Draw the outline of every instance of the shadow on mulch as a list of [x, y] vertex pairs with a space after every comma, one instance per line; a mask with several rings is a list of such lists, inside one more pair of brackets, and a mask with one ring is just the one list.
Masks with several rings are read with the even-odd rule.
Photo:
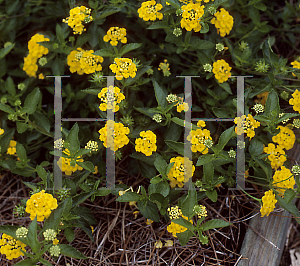
[[[146, 220], [141, 214], [134, 215], [135, 207], [131, 207], [128, 203], [120, 203], [115, 201], [116, 197], [111, 194], [105, 197], [97, 197], [93, 203], [89, 199], [81, 205], [91, 209], [98, 222], [95, 226], [94, 237], [94, 243], [79, 227], [75, 231], [75, 240], [70, 244], [87, 256], [88, 260], [78, 260], [63, 256], [54, 261], [48, 253], [43, 257], [54, 265], [64, 266], [68, 265], [97, 265], [101, 266], [124, 265], [197, 265], [221, 265], [236, 266], [240, 258], [239, 253], [249, 220], [254, 214], [258, 215], [259, 207], [252, 202], [239, 190], [229, 191], [222, 187], [219, 192], [218, 202], [214, 203], [207, 199], [200, 202], [207, 207], [208, 215], [207, 219], [223, 219], [232, 223], [234, 225], [218, 230], [210, 230], [208, 234], [209, 240], [209, 245], [201, 245], [197, 238], [193, 237], [184, 248], [180, 245], [178, 239], [173, 237], [166, 229], [169, 223], [162, 218], [160, 222], [147, 225]], [[0, 224], [27, 226], [30, 222], [29, 217], [17, 218], [13, 216], [13, 209], [23, 198], [28, 199], [30, 190], [21, 181], [39, 182], [38, 179], [25, 178], [6, 172], [0, 180]], [[119, 180], [128, 185], [132, 185], [135, 190], [141, 185], [148, 186], [150, 180], [143, 178], [134, 178], [125, 173], [124, 168], [118, 169], [120, 173]], [[160, 240], [164, 243], [171, 239], [175, 244], [171, 247], [155, 248], [155, 242]], [[13, 265], [21, 259], [10, 261], [0, 254], [0, 265]], [[295, 230], [293, 235], [299, 239], [299, 227], [291, 230]], [[69, 243], [62, 235], [58, 237], [61, 243]], [[290, 237], [289, 248], [297, 243], [291, 243]], [[282, 256], [285, 257], [289, 254], [287, 250]], [[136, 180], [135, 184], [131, 180]]]

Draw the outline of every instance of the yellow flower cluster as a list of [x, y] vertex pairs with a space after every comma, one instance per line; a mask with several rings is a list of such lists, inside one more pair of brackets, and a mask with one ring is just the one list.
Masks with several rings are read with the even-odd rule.
[[140, 132], [140, 136], [143, 138], [137, 138], [135, 141], [135, 149], [137, 152], [141, 152], [147, 156], [151, 156], [153, 152], [155, 152], [157, 148], [156, 143], [156, 136], [152, 131], [148, 130], [149, 131], [144, 131]]
[[107, 35], [104, 36], [103, 39], [106, 42], [110, 41], [110, 44], [113, 46], [117, 46], [118, 42], [119, 41], [120, 41], [125, 44], [126, 43], [127, 43], [126, 33], [126, 29], [125, 28], [113, 27], [109, 27], [111, 28], [107, 31]]
[[[69, 158], [61, 157], [57, 163], [62, 172], [65, 172], [66, 175], [71, 175], [73, 171], [74, 172], [78, 170], [83, 170], [83, 168], [76, 164], [73, 168], [73, 166], [71, 166], [71, 159]], [[83, 162], [82, 156], [80, 156], [76, 158], [76, 162]], [[70, 155], [70, 153], [68, 149], [66, 149], [63, 151], [66, 155]]]
[[184, 102], [184, 99], [182, 97], [178, 97], [176, 96], [177, 99], [175, 99], [179, 101], [174, 105], [177, 106], [177, 112], [179, 112], [179, 113], [183, 111], [186, 111], [184, 112], [188, 111], [189, 108], [188, 103]]
[[161, 62], [159, 65], [158, 71], [159, 70], [161, 70], [162, 71], [164, 76], [170, 76], [171, 74], [169, 66], [169, 63], [167, 63], [167, 59], [164, 59], [164, 62]]
[[81, 7], [76, 7], [70, 10], [69, 14], [71, 15], [67, 18], [62, 20], [63, 22], [68, 24], [73, 30], [73, 33], [76, 34], [82, 34], [83, 31], [87, 31], [86, 30], [83, 25], [83, 23], [88, 23], [93, 20], [93, 19], [90, 14], [92, 10], [84, 6], [79, 6]]
[[36, 73], [38, 69], [38, 67], [37, 60], [44, 55], [48, 54], [49, 50], [45, 47], [37, 43], [38, 42], [50, 41], [50, 39], [49, 38], [45, 38], [43, 35], [39, 34], [35, 34], [30, 40], [28, 43], [29, 54], [24, 58], [24, 62], [23, 69], [29, 77], [36, 77]]
[[4, 134], [4, 131], [1, 127], [0, 130], [0, 135]]
[[294, 105], [293, 106], [294, 111], [298, 111], [300, 114], [300, 91], [298, 91], [298, 89], [292, 94], [293, 98], [290, 99], [289, 102], [290, 105]]
[[190, 158], [184, 157], [175, 157], [171, 158], [170, 163], [174, 162], [174, 164], [168, 174], [168, 178], [170, 181], [170, 185], [173, 189], [176, 185], [181, 188], [182, 188], [187, 181], [193, 176], [195, 170], [195, 166], [193, 166], [193, 162], [188, 159]]
[[282, 166], [281, 169], [276, 171], [273, 177], [273, 181], [272, 185], [273, 185], [280, 188], [275, 189], [278, 191], [279, 191], [279, 195], [283, 197], [284, 195], [285, 190], [291, 188], [289, 189], [293, 189], [295, 184], [295, 180], [293, 175], [289, 169], [288, 169], [284, 166]]
[[200, 23], [201, 19], [199, 19], [203, 16], [204, 12], [204, 6], [199, 3], [190, 3], [186, 5], [183, 5], [182, 8], [182, 13], [181, 26], [184, 30], [184, 28], [188, 31], [195, 30], [193, 31], [198, 32], [200, 31], [202, 27]]
[[99, 109], [102, 111], [107, 111], [105, 110], [110, 109], [114, 112], [117, 112], [119, 109], [119, 105], [117, 104], [121, 103], [121, 101], [125, 99], [125, 97], [123, 93], [121, 93], [119, 88], [117, 87], [110, 86], [109, 88], [113, 95], [110, 95], [110, 93], [108, 93], [108, 88], [106, 87], [102, 89], [98, 96], [103, 103], [100, 104]]
[[[167, 229], [170, 234], [171, 232], [173, 236], [176, 237], [177, 237], [177, 233], [179, 233], [183, 232], [187, 230], [187, 228], [175, 223], [171, 221], [171, 224], [167, 226]], [[183, 215], [182, 216], [185, 220], [189, 220], [187, 219], [189, 218]], [[192, 220], [190, 220], [189, 221], [192, 225]]]
[[[255, 132], [254, 129], [259, 127], [260, 126], [260, 122], [256, 121], [252, 116], [251, 114], [248, 114], [248, 116], [242, 115], [242, 117], [237, 117], [234, 119], [234, 123], [238, 125], [237, 126], [235, 129], [235, 133], [236, 131], [237, 135], [241, 135], [242, 133], [246, 133], [250, 140], [255, 136]], [[245, 120], [246, 118], [246, 122]]]
[[178, 219], [181, 215], [182, 217], [182, 212], [180, 208], [177, 206], [173, 207], [167, 209], [169, 215], [171, 219]]
[[255, 99], [254, 102], [256, 103], [260, 102], [263, 106], [267, 103], [266, 102], [269, 92], [264, 92], [262, 93], [261, 93], [257, 95], [256, 95], [258, 99]]
[[280, 128], [280, 132], [275, 136], [272, 137], [272, 141], [279, 144], [279, 146], [283, 149], [284, 149], [288, 150], [293, 148], [296, 138], [294, 132], [286, 126], [278, 126], [277, 129]]
[[143, 19], [145, 21], [149, 21], [149, 20], [153, 21], [157, 19], [162, 20], [163, 16], [163, 14], [159, 12], [157, 12], [163, 8], [164, 7], [160, 4], [156, 4], [156, 0], [152, 0], [150, 1], [143, 2], [141, 6], [138, 10], [139, 17]]
[[20, 241], [16, 239], [15, 239], [9, 235], [8, 235], [4, 233], [3, 232], [2, 237], [0, 240], [0, 253], [4, 254], [8, 260], [14, 260], [12, 259], [17, 258], [20, 256], [24, 255], [21, 251], [22, 249], [25, 253], [26, 251], [25, 249], [26, 245]]
[[273, 143], [269, 143], [267, 147], [264, 147], [263, 151], [268, 154], [269, 154], [268, 158], [271, 162], [271, 167], [276, 170], [277, 169], [283, 165], [286, 160], [285, 152], [278, 144], [277, 148]]
[[45, 189], [35, 194], [33, 194], [27, 202], [25, 211], [30, 214], [30, 220], [34, 220], [37, 215], [37, 221], [41, 223], [44, 219], [49, 217], [51, 213], [51, 211], [57, 208], [58, 206], [57, 201], [51, 194], [45, 193]]
[[216, 17], [211, 20], [212, 25], [213, 23], [217, 29], [218, 35], [219, 33], [221, 37], [223, 37], [227, 34], [229, 34], [233, 26], [233, 17], [223, 8], [221, 8], [219, 12], [217, 12], [213, 15]]
[[[103, 128], [98, 131], [100, 135], [99, 139], [104, 142], [103, 144], [106, 148], [110, 148], [111, 150], [116, 151], [129, 143], [129, 140], [127, 136], [128, 135], [130, 131], [128, 127], [126, 127], [121, 123], [116, 123], [112, 120], [108, 120], [106, 124]], [[114, 136], [110, 135], [107, 135], [107, 125], [111, 131], [111, 132], [114, 131]]]
[[10, 142], [7, 150], [7, 154], [12, 155], [14, 155], [16, 152], [16, 146], [17, 142], [13, 140], [10, 140]]
[[264, 196], [262, 198], [262, 202], [263, 204], [260, 210], [261, 214], [261, 217], [268, 216], [274, 209], [277, 202], [276, 198], [275, 200], [275, 195], [272, 190], [268, 190], [270, 191], [266, 191]]
[[67, 64], [69, 65], [71, 74], [72, 73], [76, 72], [80, 75], [84, 74], [89, 74], [93, 73], [97, 71], [101, 71], [102, 69], [101, 63], [104, 61], [103, 57], [95, 55], [93, 55], [94, 51], [92, 50], [88, 50], [86, 51], [81, 48], [77, 48], [77, 50], [72, 51], [67, 57]]
[[221, 59], [222, 60], [217, 60], [217, 61], [213, 63], [213, 70], [212, 70], [215, 75], [216, 80], [217, 79], [219, 83], [222, 83], [228, 80], [228, 79], [231, 75], [231, 72], [230, 72], [232, 68], [229, 65], [225, 60]]
[[299, 62], [295, 60], [296, 61], [291, 62], [291, 65], [294, 67], [292, 68], [300, 69], [300, 62]]
[[112, 71], [112, 72], [116, 74], [116, 79], [118, 80], [122, 80], [124, 76], [124, 78], [129, 78], [129, 76], [133, 78], [136, 76], [136, 72], [137, 70], [136, 66], [132, 61], [131, 59], [127, 58], [115, 58], [114, 60], [114, 64], [112, 64], [109, 66]]
[[[208, 139], [212, 140], [211, 136], [210, 135], [210, 131], [206, 129], [198, 129], [196, 130], [191, 130], [187, 138], [187, 140], [191, 142], [192, 146], [191, 147], [192, 152], [196, 152], [198, 151], [202, 153], [203, 154], [207, 154], [208, 152], [208, 147], [205, 146], [204, 141]], [[198, 121], [197, 126], [200, 127], [205, 127], [205, 122], [203, 121]]]

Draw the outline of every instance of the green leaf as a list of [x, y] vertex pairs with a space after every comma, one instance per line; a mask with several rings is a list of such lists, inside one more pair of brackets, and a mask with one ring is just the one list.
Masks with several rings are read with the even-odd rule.
[[156, 184], [162, 181], [164, 179], [160, 178], [162, 177], [156, 176], [154, 177], [150, 180], [151, 185], [152, 184]]
[[69, 132], [67, 137], [66, 139], [66, 143], [70, 144], [68, 148], [71, 154], [77, 152], [80, 148], [80, 143], [78, 139], [79, 125], [78, 127], [77, 121], [73, 126]]
[[194, 227], [192, 223], [191, 223], [187, 220], [181, 217], [177, 218], [179, 219], [172, 219], [172, 223], [173, 222], [176, 224], [178, 224], [192, 231], [194, 231]]
[[72, 207], [78, 206], [78, 205], [82, 203], [86, 200], [92, 195], [94, 194], [94, 191], [89, 191], [91, 192], [85, 192], [78, 195], [74, 197], [73, 198]]
[[269, 181], [271, 179], [272, 175], [272, 169], [270, 165], [270, 164], [263, 160], [259, 159], [258, 159], [255, 157], [252, 158], [261, 166], [261, 167], [265, 173]]
[[66, 237], [66, 238], [69, 243], [73, 241], [75, 237], [75, 233], [74, 230], [73, 230], [70, 228], [66, 228], [64, 231], [64, 233]]
[[50, 133], [50, 122], [47, 116], [46, 116], [40, 112], [34, 112], [33, 114], [35, 121], [36, 125], [40, 127], [45, 130], [45, 131]]
[[157, 203], [156, 204], [159, 210], [163, 207], [165, 200], [168, 200], [164, 198], [161, 194], [157, 193], [152, 193], [154, 194], [151, 194], [149, 198], [151, 202]]
[[13, 265], [18, 266], [29, 266], [36, 265], [32, 259], [26, 258], [28, 259], [22, 260], [20, 261]]
[[266, 101], [265, 110], [265, 115], [269, 116], [273, 116], [277, 118], [279, 114], [280, 111], [279, 98], [276, 92], [272, 89], [269, 93]]
[[191, 218], [194, 214], [193, 208], [197, 203], [197, 195], [196, 190], [193, 184], [191, 183], [188, 193], [186, 197], [182, 203], [181, 206], [181, 208], [183, 215], [189, 217], [187, 218]]
[[49, 217], [45, 220], [44, 225], [42, 231], [43, 232], [44, 232], [48, 229], [50, 229], [57, 228], [59, 225], [61, 221], [64, 211], [64, 210], [67, 206], [68, 205], [68, 201], [66, 199], [65, 201], [59, 204], [58, 208], [52, 211]]
[[250, 151], [251, 156], [258, 156], [262, 154], [263, 150], [264, 146], [263, 148], [263, 143], [257, 139], [255, 138], [251, 140], [249, 148], [249, 153]]
[[29, 93], [25, 100], [24, 105], [23, 111], [24, 111], [28, 114], [33, 114], [36, 110], [38, 104], [41, 96], [41, 93], [38, 87], [36, 87], [33, 91]]
[[171, 122], [169, 127], [166, 130], [164, 134], [164, 139], [167, 140], [178, 141], [180, 137], [182, 132], [182, 128], [177, 124], [173, 122]]
[[51, 68], [53, 75], [57, 76], [64, 75], [65, 70], [64, 63], [57, 55], [56, 57], [52, 64]]
[[0, 104], [0, 110], [1, 110], [7, 113], [15, 113], [15, 111], [8, 105], [1, 103]]
[[200, 155], [196, 164], [196, 166], [199, 166], [204, 165], [214, 160], [214, 158], [215, 158], [213, 154], [203, 154], [205, 155]]
[[219, 118], [231, 118], [229, 113], [227, 112], [229, 111], [223, 108], [212, 107], [212, 110], [215, 115]]
[[121, 202], [126, 202], [135, 201], [137, 202], [141, 200], [142, 198], [143, 197], [139, 194], [135, 192], [130, 191], [126, 191], [128, 192], [124, 192], [126, 193], [122, 195], [117, 198], [116, 201]]
[[294, 215], [295, 220], [300, 224], [300, 215], [299, 211], [294, 202], [291, 202], [287, 204], [283, 198], [281, 196], [277, 195], [275, 196], [280, 206], [289, 212], [293, 215]]
[[95, 172], [95, 167], [92, 162], [88, 161], [83, 161], [85, 162], [76, 162], [77, 165], [78, 163], [78, 165], [86, 170], [90, 171], [91, 172]]
[[178, 0], [171, 0], [167, 2], [169, 3], [169, 4], [177, 9], [180, 9], [180, 4]]
[[71, 197], [67, 198], [63, 201], [63, 203], [64, 207], [62, 215], [63, 217], [67, 217], [69, 215], [72, 208], [72, 202], [73, 202]]
[[173, 166], [174, 166], [175, 162], [171, 162], [173, 163], [169, 163], [167, 168], [166, 171], [166, 175], [168, 175]]
[[166, 89], [162, 87], [153, 79], [150, 80], [152, 80], [155, 92], [155, 95], [158, 105], [163, 107], [164, 109], [166, 106], [166, 100], [167, 94], [168, 94]]
[[28, 231], [27, 238], [30, 246], [33, 252], [36, 253], [40, 250], [41, 246], [37, 238], [37, 215], [35, 218], [28, 227]]
[[122, 9], [115, 7], [108, 7], [104, 9], [101, 12], [97, 12], [97, 16], [96, 16], [95, 20], [98, 20], [104, 18], [120, 11]]
[[252, 20], [254, 24], [258, 24], [260, 21], [260, 15], [259, 11], [255, 8], [251, 6], [249, 8], [249, 15]]
[[27, 158], [26, 151], [23, 145], [18, 142], [17, 141], [16, 148], [16, 152], [18, 156], [21, 160], [21, 161], [25, 161]]
[[207, 23], [203, 23], [202, 28], [201, 27], [200, 33], [202, 33], [203, 34], [208, 32], [209, 30], [209, 25]]
[[144, 162], [148, 164], [149, 165], [154, 165], [154, 163], [156, 156], [155, 157], [153, 153], [151, 156], [147, 156], [141, 153], [137, 153], [139, 152], [135, 153], [134, 153], [130, 155], [129, 156], [133, 158]]
[[17, 121], [16, 123], [17, 127], [17, 132], [20, 134], [24, 133], [27, 129], [28, 128], [28, 124], [25, 124], [27, 123]]
[[73, 247], [69, 245], [65, 244], [60, 244], [59, 246], [61, 250], [61, 254], [63, 255], [77, 259], [87, 259], [87, 257], [83, 254]]
[[234, 130], [234, 126], [232, 126], [232, 127], [224, 131], [221, 135], [219, 139], [219, 141], [217, 145], [214, 147], [219, 151], [223, 150], [226, 145], [229, 141], [235, 134]]
[[0, 232], [3, 233], [4, 233], [13, 237], [13, 238], [17, 238], [16, 235], [16, 231], [19, 227], [20, 226], [6, 225], [0, 225]]
[[80, 91], [82, 92], [98, 96], [98, 95], [101, 91], [101, 89], [85, 89]]
[[46, 183], [47, 181], [47, 173], [45, 169], [40, 165], [37, 165], [36, 168], [38, 176]]
[[210, 49], [215, 47], [215, 44], [209, 41], [200, 39], [199, 37], [192, 36], [191, 39], [189, 48], [194, 49]]
[[5, 86], [6, 90], [10, 95], [14, 96], [16, 95], [16, 91], [14, 83], [12, 78], [10, 76], [6, 79]]
[[141, 202], [138, 202], [138, 207], [142, 215], [146, 218], [151, 220], [155, 222], [157, 222], [161, 219], [160, 218], [156, 204], [148, 200], [145, 200]]
[[120, 49], [119, 53], [120, 57], [129, 52], [133, 50], [137, 49], [142, 46], [142, 43], [130, 43], [125, 45]]
[[158, 193], [162, 195], [163, 197], [167, 197], [168, 196], [170, 191], [170, 187], [167, 181], [163, 181], [155, 184], [151, 183], [148, 188], [148, 191], [149, 195], [156, 193]]
[[158, 22], [154, 22], [146, 29], [160, 29], [169, 28], [169, 26], [166, 22], [162, 21], [156, 21]]
[[168, 146], [179, 154], [183, 156], [184, 156], [184, 143], [178, 142], [173, 141], [165, 140], [165, 142]]
[[181, 119], [177, 117], [172, 117], [172, 121], [177, 124], [183, 127], [185, 127], [189, 126], [189, 128], [192, 127], [192, 130], [200, 129], [197, 126], [189, 122], [185, 122], [187, 121]]
[[284, 196], [284, 200], [286, 204], [287, 204], [291, 203], [294, 198], [295, 198], [296, 194], [296, 192], [292, 189], [287, 189], [286, 191], [285, 189]]
[[76, 41], [75, 48], [81, 47], [87, 42], [88, 42], [91, 37], [91, 34], [85, 34], [87, 33], [83, 34], [78, 36]]
[[211, 201], [216, 202], [217, 200], [218, 195], [216, 190], [206, 190], [205, 192], [207, 196]]
[[159, 173], [163, 176], [166, 176], [166, 171], [167, 165], [166, 161], [162, 158], [163, 157], [159, 155], [159, 156], [156, 157], [154, 161], [154, 165]]
[[179, 241], [181, 246], [185, 246], [193, 235], [192, 231], [188, 230], [185, 231], [180, 233], [176, 233], [176, 235]]
[[52, 266], [53, 265], [44, 259], [43, 258], [39, 258], [39, 261], [44, 265], [48, 266]]
[[64, 35], [62, 27], [61, 28], [60, 24], [57, 23], [56, 26], [56, 34], [57, 38], [61, 44], [62, 43], [64, 42]]
[[4, 48], [0, 49], [0, 59], [4, 57], [14, 48], [15, 44], [12, 44]]
[[114, 57], [114, 52], [110, 49], [109, 49], [103, 48], [105, 49], [101, 49], [94, 52], [93, 54], [96, 55], [104, 57]]
[[111, 189], [106, 188], [102, 187], [104, 188], [99, 188], [95, 193], [94, 195], [97, 196], [105, 196], [111, 193]]
[[224, 227], [226, 227], [233, 224], [228, 222], [227, 222], [223, 220], [217, 219], [213, 219], [208, 221], [201, 225], [203, 226], [199, 227], [204, 231], [211, 229], [219, 228]]
[[214, 170], [214, 166], [212, 162], [209, 162], [203, 165], [203, 175], [204, 173], [203, 179], [206, 184], [211, 184], [213, 182]]
[[224, 89], [227, 93], [232, 94], [233, 94], [230, 87], [229, 83], [225, 82], [221, 83], [219, 83], [220, 87]]

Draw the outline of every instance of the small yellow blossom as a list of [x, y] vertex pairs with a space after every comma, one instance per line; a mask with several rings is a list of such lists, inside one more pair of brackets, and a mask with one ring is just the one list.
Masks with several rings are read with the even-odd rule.
[[153, 152], [155, 152], [157, 148], [156, 143], [156, 136], [152, 131], [148, 130], [149, 131], [144, 131], [140, 132], [140, 136], [143, 138], [137, 138], [135, 141], [135, 149], [137, 152], [141, 152], [147, 156], [151, 156]]
[[125, 44], [126, 43], [127, 43], [126, 33], [126, 29], [124, 28], [114, 27], [110, 27], [110, 28], [107, 32], [107, 33], [103, 38], [104, 41], [106, 42], [110, 41], [110, 44], [113, 46], [117, 46], [118, 42], [119, 41], [120, 41]]
[[13, 237], [4, 233], [3, 233], [1, 238], [0, 241], [0, 253], [4, 255], [6, 255], [6, 257], [8, 260], [12, 260], [21, 256], [23, 256], [23, 254], [21, 251], [22, 249], [25, 253], [26, 252], [25, 248], [26, 246], [25, 244], [18, 240], [13, 238]]
[[163, 14], [159, 12], [157, 12], [163, 8], [164, 7], [160, 4], [156, 4], [156, 1], [152, 0], [150, 1], [143, 2], [141, 6], [138, 10], [139, 17], [143, 19], [145, 21], [149, 21], [149, 20], [153, 21], [157, 19], [162, 20], [163, 16]]
[[221, 59], [222, 60], [217, 60], [217, 61], [213, 63], [213, 70], [212, 70], [215, 75], [216, 80], [217, 79], [219, 83], [222, 83], [228, 80], [228, 79], [231, 75], [231, 72], [230, 72], [232, 68], [229, 65], [225, 60]]
[[[101, 111], [105, 111], [109, 109], [110, 109], [114, 112], [117, 112], [119, 109], [119, 105], [117, 104], [120, 104], [122, 100], [126, 99], [125, 98], [124, 94], [121, 92], [120, 88], [111, 86], [102, 89], [100, 93], [99, 92], [98, 97], [103, 103], [100, 104], [99, 108]], [[108, 91], [108, 89], [109, 88], [109, 89], [111, 92]]]
[[275, 200], [275, 195], [272, 190], [268, 190], [270, 191], [266, 191], [264, 196], [262, 198], [262, 202], [263, 204], [260, 210], [261, 214], [261, 217], [268, 216], [274, 209], [277, 202], [276, 198]]
[[167, 59], [164, 59], [164, 62], [159, 64], [159, 66], [160, 67], [157, 69], [162, 71], [164, 76], [170, 76], [171, 74], [169, 66], [169, 63], [167, 63]]
[[202, 5], [199, 3], [188, 3], [187, 5], [183, 5], [181, 8], [183, 12], [182, 13], [181, 26], [184, 30], [184, 28], [188, 31], [195, 30], [193, 31], [198, 32], [201, 30], [202, 26], [200, 23], [201, 19], [204, 14], [204, 5]]
[[157, 241], [156, 243], [155, 241], [155, 248], [162, 248], [163, 245], [161, 241]]
[[237, 117], [234, 119], [234, 123], [237, 124], [237, 127], [235, 127], [235, 133], [236, 131], [237, 135], [241, 135], [243, 133], [247, 134], [247, 138], [248, 136], [250, 139], [250, 140], [255, 136], [255, 132], [254, 129], [259, 127], [260, 126], [260, 122], [256, 121], [252, 116], [251, 114], [248, 114], [248, 116], [242, 115], [242, 117]]
[[292, 95], [293, 99], [292, 97], [289, 101], [290, 106], [291, 105], [293, 105], [293, 107], [294, 111], [298, 111], [300, 114], [300, 90], [299, 92], [297, 88], [296, 90]]
[[221, 37], [225, 37], [226, 34], [229, 34], [233, 26], [233, 17], [223, 8], [221, 8], [219, 12], [217, 12], [213, 15], [216, 17], [211, 20], [212, 25], [213, 23], [217, 29], [218, 35], [219, 33]]
[[129, 78], [129, 77], [133, 78], [136, 76], [136, 72], [137, 70], [136, 66], [131, 59], [127, 58], [115, 58], [114, 61], [115, 62], [108, 67], [112, 70], [112, 72], [116, 74], [116, 78], [117, 80], [121, 80], [124, 78]]
[[284, 195], [284, 193], [286, 189], [293, 189], [295, 184], [295, 180], [293, 175], [289, 169], [288, 169], [284, 166], [282, 166], [280, 170], [275, 171], [275, 173], [273, 177], [273, 181], [272, 185], [278, 187], [276, 190], [279, 191], [279, 194], [282, 198]]

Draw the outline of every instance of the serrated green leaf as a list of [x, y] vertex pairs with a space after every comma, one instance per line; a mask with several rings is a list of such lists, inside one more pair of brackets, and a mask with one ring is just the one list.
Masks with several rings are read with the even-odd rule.
[[154, 161], [154, 165], [159, 173], [163, 176], [167, 175], [166, 174], [167, 163], [166, 162], [160, 155], [156, 157]]
[[90, 171], [91, 172], [95, 172], [95, 167], [92, 162], [88, 161], [81, 162], [77, 161], [76, 164], [78, 164], [78, 165], [86, 170]]
[[41, 96], [41, 93], [38, 87], [36, 87], [33, 91], [29, 93], [25, 100], [24, 105], [24, 109], [22, 110], [29, 114], [33, 114], [36, 110], [38, 104]]
[[210, 220], [204, 223], [201, 227], [202, 230], [205, 231], [211, 229], [219, 228], [224, 227], [228, 227], [226, 226], [232, 225], [232, 224], [223, 220], [217, 219], [213, 219], [211, 220]]
[[197, 195], [196, 190], [193, 184], [191, 184], [189, 189], [188, 194], [184, 200], [181, 205], [182, 214], [187, 217], [190, 218], [194, 215], [193, 207], [197, 204]]
[[5, 86], [6, 90], [11, 96], [15, 96], [16, 94], [16, 89], [12, 78], [10, 76], [6, 79]]
[[95, 20], [98, 20], [104, 18], [120, 11], [122, 9], [115, 7], [106, 7], [108, 8], [104, 8], [101, 12], [97, 12], [97, 14]]
[[141, 200], [142, 198], [143, 197], [139, 194], [135, 192], [127, 191], [128, 192], [124, 192], [126, 193], [122, 195], [117, 198], [116, 201], [121, 202], [126, 202], [135, 201], [137, 202]]
[[291, 203], [294, 198], [295, 198], [296, 194], [296, 192], [292, 189], [287, 189], [286, 191], [285, 189], [284, 196], [284, 200], [286, 204], [287, 204]]
[[26, 151], [23, 145], [18, 142], [17, 141], [16, 148], [16, 152], [19, 158], [23, 161], [25, 161], [27, 158]]
[[137, 49], [142, 46], [142, 43], [130, 43], [125, 45], [120, 49], [119, 53], [120, 57], [129, 52], [133, 50]]
[[232, 94], [233, 94], [231, 90], [230, 86], [228, 82], [222, 82], [224, 83], [219, 83], [220, 87], [224, 89], [227, 93]]
[[17, 127], [17, 132], [20, 134], [24, 133], [27, 129], [28, 128], [28, 124], [25, 124], [27, 123], [17, 121], [16, 123]]
[[205, 155], [200, 155], [196, 164], [196, 166], [199, 166], [204, 165], [214, 160], [214, 158], [215, 158], [213, 154], [203, 154]]
[[63, 43], [64, 41], [64, 35], [63, 30], [59, 23], [57, 23], [56, 26], [56, 36], [60, 43]]
[[149, 165], [154, 165], [154, 162], [156, 157], [153, 153], [151, 156], [147, 156], [141, 153], [132, 153], [134, 154], [129, 155], [130, 157], [144, 162], [148, 164]]
[[4, 48], [0, 49], [0, 59], [4, 57], [14, 48], [15, 44], [12, 44]]
[[200, 129], [197, 126], [189, 122], [185, 122], [187, 121], [181, 119], [177, 117], [172, 117], [172, 121], [177, 124], [183, 127], [185, 127], [189, 126], [189, 128], [192, 127], [192, 130]]
[[98, 95], [101, 91], [101, 89], [85, 89], [80, 91], [82, 92], [98, 96]]
[[40, 250], [41, 246], [37, 238], [37, 215], [35, 218], [28, 227], [28, 231], [27, 238], [30, 246], [33, 252], [36, 253]]
[[186, 231], [180, 233], [176, 233], [176, 235], [179, 241], [181, 246], [185, 246], [193, 235], [193, 234], [190, 230], [186, 230]]
[[61, 250], [61, 254], [72, 258], [79, 259], [87, 259], [87, 257], [83, 254], [73, 247], [69, 245], [65, 244], [60, 244], [59, 246]]
[[161, 86], [153, 79], [152, 80], [155, 92], [155, 95], [158, 105], [163, 107], [164, 109], [166, 106], [166, 98], [168, 94], [167, 90]]
[[158, 22], [154, 22], [146, 29], [160, 29], [169, 28], [169, 26], [166, 22], [162, 21], [156, 21]]
[[192, 36], [191, 39], [190, 43], [190, 47], [188, 48], [195, 49], [210, 49], [215, 47], [214, 43], [211, 42], [206, 40], [203, 40], [198, 37]]
[[216, 190], [206, 190], [205, 192], [207, 196], [211, 201], [216, 202], [217, 200], [218, 195]]
[[100, 188], [95, 192], [95, 196], [105, 196], [111, 193], [111, 189], [104, 188]]
[[149, 195], [156, 193], [158, 193], [162, 195], [163, 197], [167, 197], [169, 194], [170, 190], [170, 186], [167, 181], [164, 181], [154, 184], [153, 183], [149, 185], [148, 190]]
[[146, 200], [143, 205], [143, 200], [142, 202], [138, 202], [138, 207], [142, 215], [146, 218], [151, 220], [155, 222], [158, 222], [160, 219], [159, 212], [158, 214], [158, 209], [155, 203], [151, 202], [148, 200]]
[[37, 112], [37, 111], [33, 113], [33, 114], [35, 121], [36, 124], [47, 132], [50, 133], [50, 127], [51, 129], [50, 121], [47, 116], [43, 115], [41, 112]]
[[219, 139], [219, 141], [217, 145], [216, 144], [215, 148], [220, 151], [223, 150], [226, 145], [229, 141], [234, 135], [234, 126], [224, 131], [221, 135]]
[[36, 168], [38, 176], [46, 183], [47, 181], [47, 173], [45, 169], [40, 165], [37, 165]]
[[28, 259], [22, 260], [20, 261], [13, 265], [18, 266], [29, 266], [36, 265], [32, 259], [26, 258]]
[[172, 223], [173, 222], [176, 224], [178, 224], [192, 231], [194, 231], [194, 227], [192, 223], [191, 223], [187, 220], [181, 217], [177, 218], [179, 219], [172, 219]]
[[295, 220], [300, 224], [300, 215], [299, 211], [294, 202], [291, 202], [287, 204], [283, 198], [281, 196], [277, 195], [275, 196], [280, 206], [289, 212], [293, 215], [294, 215]]
[[0, 103], [0, 110], [1, 110], [7, 113], [15, 113], [15, 111], [8, 105]]
[[263, 148], [263, 143], [257, 139], [255, 138], [251, 140], [249, 148], [249, 153], [250, 151], [251, 156], [258, 156], [262, 154], [263, 150], [264, 146]]
[[91, 192], [85, 192], [78, 195], [74, 197], [73, 198], [72, 207], [74, 207], [82, 203], [86, 200], [92, 195], [94, 194], [94, 191], [89, 191]]
[[183, 156], [184, 156], [184, 143], [172, 141], [165, 140], [165, 142], [168, 146], [179, 154]]
[[80, 148], [80, 144], [78, 138], [79, 127], [77, 123], [78, 122], [76, 122], [71, 129], [68, 134], [66, 141], [69, 145], [69, 147], [68, 148], [71, 154], [77, 152]]
[[83, 35], [79, 35], [77, 38], [75, 47], [77, 47], [75, 48], [81, 47], [91, 38], [91, 34], [81, 34]]
[[279, 98], [275, 90], [271, 90], [268, 95], [265, 106], [265, 115], [267, 116], [271, 116], [273, 113], [273, 116], [277, 118], [279, 114], [280, 111]]
[[101, 49], [94, 52], [93, 54], [96, 55], [104, 57], [114, 57], [114, 52], [112, 50], [105, 48], [103, 49]]
[[214, 166], [212, 162], [210, 161], [203, 165], [203, 175], [204, 173], [203, 179], [206, 184], [211, 184], [213, 182], [214, 170]]
[[69, 243], [73, 241], [75, 237], [75, 233], [74, 230], [71, 229], [71, 228], [67, 228], [64, 230], [64, 234], [66, 238]]

